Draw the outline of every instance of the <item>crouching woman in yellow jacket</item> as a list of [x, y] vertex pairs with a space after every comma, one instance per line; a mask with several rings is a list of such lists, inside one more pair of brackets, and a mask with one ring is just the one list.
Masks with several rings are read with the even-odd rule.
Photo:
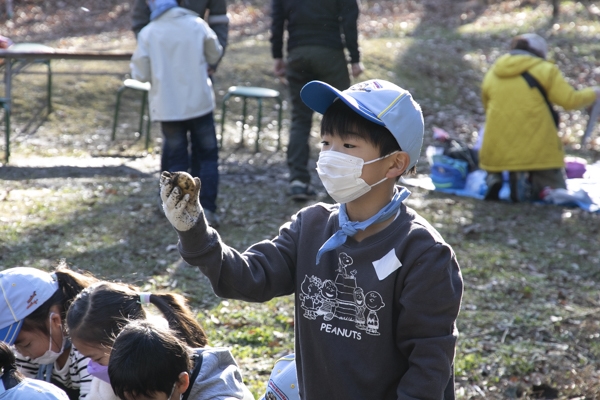
[[557, 188], [566, 188], [564, 173], [564, 153], [562, 144], [557, 132], [558, 115], [553, 113], [551, 104], [556, 104], [567, 110], [581, 108], [593, 103], [600, 94], [600, 89], [587, 88], [576, 91], [565, 79], [556, 65], [545, 60], [547, 53], [547, 45], [545, 40], [537, 34], [530, 33], [514, 37], [511, 44], [511, 51], [499, 58], [485, 76], [482, 86], [482, 100], [486, 115], [486, 124], [480, 154], [480, 168], [488, 172], [487, 180], [488, 188], [486, 199], [497, 200], [502, 184], [502, 171], [509, 171], [512, 201], [537, 200], [544, 187]]

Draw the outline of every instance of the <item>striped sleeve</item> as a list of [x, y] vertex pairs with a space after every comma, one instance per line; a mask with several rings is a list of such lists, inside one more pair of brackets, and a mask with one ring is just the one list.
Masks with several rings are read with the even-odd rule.
[[21, 373], [28, 378], [36, 378], [39, 369], [39, 365], [31, 362], [29, 358], [21, 355], [21, 354], [15, 351], [17, 369]]
[[[79, 390], [79, 399], [82, 400], [90, 393], [92, 377], [87, 370], [87, 365], [90, 359], [80, 354], [72, 345], [67, 363], [59, 370], [55, 363], [52, 373], [52, 380], [57, 382], [68, 388]], [[22, 356], [17, 352], [15, 352], [18, 370], [24, 375], [29, 378], [36, 378], [39, 370], [39, 364], [31, 362], [30, 358]]]
[[90, 393], [92, 377], [87, 370], [87, 365], [90, 359], [80, 354], [72, 345], [69, 356], [69, 361], [65, 367], [68, 365], [68, 368], [64, 368], [60, 371], [55, 370], [52, 377], [62, 382], [67, 387], [79, 389], [80, 395], [80, 400], [86, 399], [86, 396]]

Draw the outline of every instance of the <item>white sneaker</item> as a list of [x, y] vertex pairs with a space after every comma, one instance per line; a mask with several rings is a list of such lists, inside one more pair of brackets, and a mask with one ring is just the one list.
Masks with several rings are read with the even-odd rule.
[[204, 215], [209, 225], [214, 228], [218, 228], [220, 224], [220, 219], [218, 215], [216, 213], [206, 209], [204, 209]]

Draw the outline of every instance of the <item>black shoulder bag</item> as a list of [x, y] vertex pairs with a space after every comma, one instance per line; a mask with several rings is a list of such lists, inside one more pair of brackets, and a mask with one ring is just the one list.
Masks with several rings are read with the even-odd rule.
[[191, 392], [191, 390], [198, 376], [201, 369], [202, 363], [202, 353], [198, 352], [196, 354], [196, 360], [192, 374], [190, 378], [189, 385], [189, 386], [183, 395], [182, 400], [187, 400]]
[[524, 78], [528, 84], [530, 88], [536, 87], [541, 93], [550, 111], [554, 121], [556, 127], [558, 128], [559, 124], [559, 115], [557, 111], [553, 107], [549, 100], [548, 101], [547, 95], [545, 90], [533, 76], [526, 71], [521, 74]]

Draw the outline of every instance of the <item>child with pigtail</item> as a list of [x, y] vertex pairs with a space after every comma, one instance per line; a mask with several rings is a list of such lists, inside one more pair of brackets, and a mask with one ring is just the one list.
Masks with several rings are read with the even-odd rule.
[[[207, 348], [207, 336], [187, 305], [184, 297], [175, 293], [153, 293], [142, 292], [134, 286], [119, 283], [99, 282], [80, 293], [72, 304], [67, 315], [67, 325], [73, 342], [80, 352], [91, 359], [88, 368], [91, 374], [109, 383], [108, 367], [112, 349], [116, 338], [130, 321], [142, 321], [150, 318], [143, 306], [153, 304], [159, 310], [166, 321], [170, 330], [176, 338], [192, 349], [207, 349], [201, 352], [203, 358], [217, 353], [220, 361], [227, 360], [227, 368], [223, 370], [222, 365], [204, 361], [204, 370], [200, 373], [207, 377], [226, 374], [228, 379], [221, 379], [222, 382], [234, 381], [236, 385], [222, 385], [220, 394], [222, 398], [239, 399], [248, 399], [253, 397], [243, 383], [237, 364], [227, 348]], [[129, 393], [127, 400], [135, 399], [140, 393]], [[213, 398], [199, 396], [195, 400]], [[156, 359], [152, 363], [159, 364], [163, 361]], [[140, 364], [139, 369], [148, 366]]]

